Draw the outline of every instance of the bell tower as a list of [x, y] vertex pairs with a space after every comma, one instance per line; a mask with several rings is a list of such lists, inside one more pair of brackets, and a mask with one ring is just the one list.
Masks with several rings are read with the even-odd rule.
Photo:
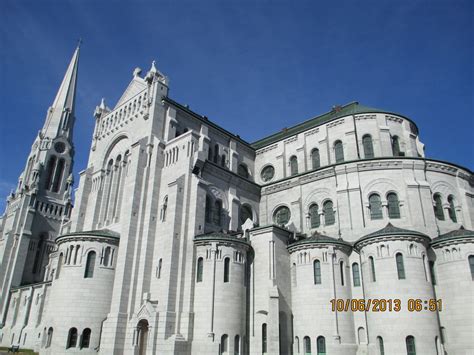
[[54, 243], [62, 224], [69, 219], [72, 206], [71, 193], [73, 181], [72, 173], [74, 150], [72, 139], [75, 119], [75, 99], [80, 46], [75, 50], [64, 77], [52, 105], [47, 112], [45, 122], [34, 141], [24, 169], [19, 178], [17, 188], [8, 196], [5, 212], [0, 218], [0, 324], [4, 322], [5, 311], [8, 304], [10, 288], [17, 286], [40, 282], [53, 277], [46, 268], [49, 255], [54, 249]]

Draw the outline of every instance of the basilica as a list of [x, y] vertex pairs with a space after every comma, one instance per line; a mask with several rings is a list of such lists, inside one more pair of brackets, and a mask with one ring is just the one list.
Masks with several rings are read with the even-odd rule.
[[73, 128], [85, 119], [74, 116], [80, 47], [75, 51], [42, 127], [33, 143], [15, 190], [8, 196], [6, 208], [0, 219], [0, 346], [27, 348], [43, 354], [135, 354], [213, 354], [416, 355], [474, 354], [474, 173], [467, 167], [426, 157], [416, 121], [399, 113], [365, 106], [357, 102], [327, 108], [327, 112], [251, 143], [169, 97], [169, 79], [152, 63], [148, 70], [135, 69], [119, 101], [110, 107], [103, 99], [92, 114], [96, 124], [91, 139], [88, 161], [75, 186], [72, 171], [74, 156]]

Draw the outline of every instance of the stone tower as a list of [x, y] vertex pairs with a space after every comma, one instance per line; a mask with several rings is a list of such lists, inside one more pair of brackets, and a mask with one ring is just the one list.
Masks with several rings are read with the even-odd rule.
[[5, 213], [0, 218], [0, 305], [1, 323], [4, 323], [10, 288], [43, 281], [49, 254], [54, 248], [56, 238], [64, 221], [69, 219], [71, 208], [72, 171], [74, 151], [72, 139], [75, 118], [74, 114], [79, 52], [79, 45], [74, 53], [53, 103], [47, 112], [44, 125], [34, 141], [23, 171], [20, 175], [16, 190], [8, 198]]

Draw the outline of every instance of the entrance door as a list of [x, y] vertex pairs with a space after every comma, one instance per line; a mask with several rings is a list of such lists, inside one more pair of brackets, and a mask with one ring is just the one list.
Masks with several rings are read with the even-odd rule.
[[139, 332], [139, 343], [138, 341], [139, 349], [139, 355], [146, 355], [147, 345], [147, 341], [148, 335], [149, 325], [147, 320], [140, 320], [137, 327]]

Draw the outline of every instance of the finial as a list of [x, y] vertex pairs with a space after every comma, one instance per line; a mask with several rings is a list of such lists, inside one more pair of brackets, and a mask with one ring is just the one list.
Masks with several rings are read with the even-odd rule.
[[82, 38], [79, 38], [78, 41], [77, 48], [81, 48], [80, 47], [83, 41]]
[[150, 70], [151, 72], [156, 73], [157, 71], [156, 65], [155, 67], [156, 62], [154, 59], [152, 62], [152, 66]]
[[137, 67], [136, 67], [133, 72], [133, 76], [136, 77], [138, 77], [141, 73], [142, 72], [141, 68]]
[[106, 109], [105, 98], [103, 98], [102, 97], [101, 102], [99, 106], [100, 109], [104, 110]]

